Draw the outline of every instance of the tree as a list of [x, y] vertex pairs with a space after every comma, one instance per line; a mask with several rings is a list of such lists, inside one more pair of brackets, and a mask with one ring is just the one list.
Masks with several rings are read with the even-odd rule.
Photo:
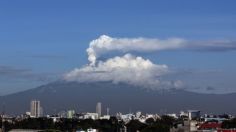
[[155, 121], [153, 118], [147, 118], [149, 119], [145, 119], [147, 120], [145, 121], [147, 125], [152, 125], [156, 122]]
[[226, 120], [222, 122], [222, 128], [231, 129], [232, 128], [236, 128], [236, 118], [234, 118], [230, 120]]
[[143, 132], [169, 132], [170, 130], [169, 126], [168, 126], [164, 124], [160, 124], [156, 123], [156, 124], [151, 125], [147, 127], [140, 131]]
[[147, 125], [143, 123], [142, 123], [138, 120], [132, 120], [125, 126], [127, 126], [127, 130], [130, 132], [136, 132], [138, 129], [139, 131], [145, 128], [146, 126], [147, 128]]

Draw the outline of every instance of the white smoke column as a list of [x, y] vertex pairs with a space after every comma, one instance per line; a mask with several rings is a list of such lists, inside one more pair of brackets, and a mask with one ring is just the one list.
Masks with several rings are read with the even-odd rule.
[[[161, 79], [166, 75], [169, 75], [170, 71], [166, 65], [154, 64], [150, 60], [139, 57], [134, 56], [128, 53], [133, 51], [138, 52], [146, 52], [146, 53], [163, 50], [174, 50], [178, 49], [202, 51], [220, 51], [235, 50], [236, 48], [235, 41], [226, 40], [196, 41], [191, 41], [179, 38], [170, 38], [162, 40], [158, 39], [142, 38], [113, 38], [105, 35], [101, 35], [98, 39], [91, 41], [88, 49], [87, 49], [89, 64], [81, 68], [77, 68], [65, 75], [64, 79], [68, 81], [88, 82], [111, 81], [115, 83], [123, 82], [144, 87], [149, 87], [157, 89], [170, 88], [181, 88], [184, 84], [180, 80], [174, 81], [166, 81]], [[119, 56], [105, 60], [99, 60], [98, 58], [112, 51], [117, 51], [126, 55], [122, 56]]]
[[92, 43], [91, 41], [88, 49], [87, 48], [88, 58], [89, 62], [90, 60], [91, 65], [94, 65], [96, 61], [98, 49], [102, 49], [103, 47], [107, 47], [107, 45], [110, 45], [112, 41], [112, 38], [109, 37], [105, 35], [103, 35], [97, 39], [92, 41]]
[[97, 57], [107, 52], [115, 50], [125, 52], [125, 53], [130, 51], [147, 52], [162, 50], [169, 49], [174, 49], [182, 47], [184, 47], [185, 43], [185, 40], [183, 39], [175, 38], [171, 38], [164, 40], [155, 39], [137, 38], [112, 38], [108, 36], [104, 35], [103, 35], [96, 39], [90, 42], [89, 48], [87, 50], [88, 56], [88, 60], [89, 60], [91, 65], [95, 65]]
[[114, 38], [104, 35], [103, 35], [98, 38], [90, 42], [89, 48], [87, 49], [88, 57], [89, 62], [90, 60], [90, 65], [95, 65], [97, 58], [103, 54], [116, 50], [125, 53], [129, 53], [130, 51], [141, 52], [147, 52], [147, 53], [155, 51], [166, 50], [173, 50], [182, 49], [186, 50], [205, 51], [221, 51], [236, 50], [236, 42], [231, 40], [210, 40], [198, 41], [188, 40], [180, 38], [171, 38], [160, 40], [161, 39], [151, 38]]

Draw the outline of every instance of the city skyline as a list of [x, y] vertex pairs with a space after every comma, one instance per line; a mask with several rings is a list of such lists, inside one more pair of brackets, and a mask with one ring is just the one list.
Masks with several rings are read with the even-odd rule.
[[62, 112], [44, 115], [37, 116], [38, 107], [40, 107], [40, 100], [33, 100], [30, 102], [32, 111], [30, 114], [27, 111], [26, 114], [17, 115], [13, 116], [5, 114], [1, 115], [1, 116], [2, 126], [0, 129], [3, 132], [7, 131], [12, 132], [18, 132], [27, 131], [32, 132], [49, 131], [63, 131], [67, 130], [71, 131], [82, 132], [88, 131], [89, 132], [108, 131], [121, 132], [126, 132], [140, 130], [151, 131], [174, 132], [182, 131], [185, 132], [203, 132], [207, 131], [214, 132], [235, 132], [235, 116], [226, 113], [218, 115], [214, 114], [203, 113], [199, 110], [193, 110], [181, 111], [178, 113], [167, 113], [163, 114], [151, 113], [144, 113], [140, 111], [132, 112], [123, 114], [119, 112], [114, 115], [101, 115], [101, 102], [97, 102], [96, 107], [96, 113], [87, 112], [79, 113], [71, 109], [67, 111], [62, 111]]
[[1, 126], [0, 132], [109, 132], [230, 132], [236, 132], [236, 80], [236, 0], [121, 0], [116, 1], [106, 0], [37, 0], [6, 0], [0, 2], [0, 103], [1, 107], [0, 122]]

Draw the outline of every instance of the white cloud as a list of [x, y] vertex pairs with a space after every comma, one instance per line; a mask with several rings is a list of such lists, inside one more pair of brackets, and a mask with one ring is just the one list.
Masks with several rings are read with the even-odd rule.
[[[179, 80], [173, 81], [163, 80], [164, 76], [170, 73], [167, 65], [154, 64], [150, 60], [139, 57], [134, 56], [128, 53], [132, 51], [139, 52], [152, 52], [162, 50], [174, 50], [179, 49], [183, 50], [212, 51], [216, 51], [235, 50], [236, 48], [235, 41], [223, 40], [199, 41], [195, 41], [178, 38], [171, 38], [163, 40], [158, 39], [142, 38], [113, 38], [105, 35], [101, 35], [98, 39], [91, 41], [89, 46], [87, 50], [88, 56], [89, 64], [81, 68], [77, 68], [68, 73], [63, 78], [68, 81], [88, 82], [111, 81], [115, 83], [123, 82], [144, 87], [159, 89], [178, 88], [182, 88], [185, 84]], [[105, 60], [99, 60], [99, 57], [103, 56], [112, 51], [118, 51], [126, 55], [119, 57], [119, 56]]]
[[193, 50], [202, 51], [200, 50], [209, 51], [219, 51], [232, 50], [236, 50], [236, 43], [235, 41], [227, 40], [210, 40], [198, 41], [188, 40], [180, 38], [171, 38], [160, 40], [162, 39], [152, 38], [114, 38], [104, 35], [103, 35], [96, 39], [90, 42], [89, 48], [87, 50], [88, 55], [88, 59], [91, 63], [92, 66], [96, 63], [96, 59], [100, 56], [108, 52], [115, 51], [113, 50], [120, 51], [126, 53], [131, 52], [129, 51], [144, 52], [150, 52], [162, 50], [174, 50], [178, 49]]
[[139, 38], [114, 38], [104, 35], [103, 35], [96, 39], [90, 42], [89, 48], [87, 50], [88, 55], [88, 59], [91, 63], [93, 65], [95, 64], [97, 57], [98, 57], [107, 52], [115, 50], [125, 52], [133, 51], [144, 52], [148, 52], [160, 50], [170, 49], [174, 49], [179, 48], [184, 46], [185, 40], [183, 39], [176, 38], [172, 38], [164, 40], [155, 39]]
[[87, 66], [81, 68], [77, 68], [72, 71], [65, 76], [65, 79], [69, 81], [88, 82], [107, 81], [111, 81], [115, 83], [123, 82], [131, 84], [136, 85], [142, 86], [150, 88], [156, 88], [158, 89], [167, 87], [171, 86], [175, 87], [179, 87], [180, 82], [172, 82], [164, 81], [160, 80], [160, 77], [166, 74], [168, 74], [169, 71], [167, 66], [165, 65], [161, 65], [153, 64], [150, 60], [146, 60], [141, 57], [137, 57], [133, 56], [130, 54], [123, 55], [125, 56], [111, 58], [104, 62], [103, 61], [99, 61], [96, 66], [86, 65]]

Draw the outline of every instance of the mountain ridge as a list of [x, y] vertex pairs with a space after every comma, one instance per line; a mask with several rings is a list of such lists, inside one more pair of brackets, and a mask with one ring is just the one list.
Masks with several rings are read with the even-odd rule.
[[69, 109], [74, 109], [78, 112], [95, 112], [95, 106], [97, 102], [102, 102], [103, 106], [103, 113], [105, 113], [106, 106], [110, 108], [111, 113], [121, 112], [126, 113], [131, 112], [129, 111], [135, 112], [139, 110], [148, 113], [157, 113], [161, 114], [168, 113], [178, 112], [181, 110], [194, 109], [198, 109], [205, 113], [206, 112], [219, 113], [225, 113], [236, 114], [236, 106], [233, 105], [236, 98], [236, 93], [222, 94], [204, 94], [191, 92], [189, 91], [173, 89], [169, 90], [148, 90], [144, 88], [123, 83], [113, 84], [115, 83], [107, 82], [81, 83], [75, 82], [58, 81], [43, 85], [36, 88], [0, 97], [0, 102], [6, 106], [5, 110], [7, 114], [21, 114], [29, 110], [31, 100], [34, 99], [40, 100], [44, 109], [44, 113], [50, 114]]

